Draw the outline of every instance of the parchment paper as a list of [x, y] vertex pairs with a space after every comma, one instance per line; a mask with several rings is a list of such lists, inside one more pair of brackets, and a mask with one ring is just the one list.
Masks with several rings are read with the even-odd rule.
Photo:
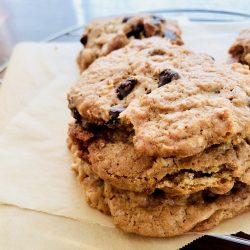
[[[189, 235], [167, 239], [161, 239], [147, 238], [123, 233], [113, 226], [111, 218], [102, 214], [96, 210], [89, 208], [83, 200], [82, 189], [75, 179], [73, 174], [70, 170], [70, 155], [66, 147], [66, 141], [67, 125], [71, 118], [67, 108], [66, 95], [69, 88], [76, 80], [78, 76], [78, 70], [74, 60], [80, 47], [78, 44], [46, 44], [26, 43], [18, 45], [14, 51], [4, 82], [0, 89], [0, 204], [0, 246], [6, 249], [34, 249], [167, 249], [176, 249], [190, 241], [198, 235]], [[227, 60], [226, 51], [240, 29], [246, 27], [250, 27], [250, 23], [205, 24], [191, 24], [185, 21], [182, 25], [186, 46], [194, 50], [211, 54], [217, 60], [222, 62]], [[247, 213], [225, 222], [211, 232], [222, 233], [235, 232], [241, 230], [250, 233], [250, 226], [248, 222], [250, 214]]]

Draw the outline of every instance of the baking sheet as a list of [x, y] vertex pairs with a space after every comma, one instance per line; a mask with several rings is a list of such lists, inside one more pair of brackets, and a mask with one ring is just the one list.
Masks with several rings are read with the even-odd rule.
[[[120, 249], [150, 249], [154, 248], [161, 249], [176, 249], [197, 236], [189, 235], [167, 239], [161, 239], [147, 238], [123, 233], [113, 227], [111, 218], [102, 214], [96, 210], [89, 208], [83, 200], [82, 189], [75, 179], [69, 167], [71, 162], [70, 155], [66, 147], [66, 141], [67, 125], [71, 118], [67, 107], [66, 94], [71, 85], [75, 82], [78, 76], [78, 71], [75, 61], [76, 56], [80, 48], [79, 44], [47, 44], [26, 43], [16, 46], [5, 78], [0, 90], [0, 204], [0, 246], [5, 246], [5, 249], [13, 249], [13, 245], [18, 244], [19, 249], [29, 249], [26, 244], [31, 241], [30, 235], [33, 235], [31, 245], [36, 244], [36, 249], [44, 249], [42, 242], [46, 241], [46, 249], [66, 249]], [[221, 62], [227, 62], [227, 49], [240, 29], [250, 26], [248, 23], [207, 24], [209, 23], [195, 24], [181, 21], [186, 46], [194, 50], [210, 54], [217, 60]], [[225, 222], [211, 232], [222, 233], [235, 232], [241, 230], [250, 233], [250, 225], [244, 222], [249, 220], [250, 213], [247, 213]], [[23, 228], [22, 235], [19, 228]], [[11, 241], [14, 236], [15, 242]]]

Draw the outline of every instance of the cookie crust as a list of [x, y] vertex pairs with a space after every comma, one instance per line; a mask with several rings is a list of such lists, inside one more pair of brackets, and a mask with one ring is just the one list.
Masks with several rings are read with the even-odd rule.
[[[239, 64], [225, 65], [217, 65], [209, 55], [197, 54], [190, 51], [181, 46], [175, 46], [161, 38], [154, 37], [142, 40], [134, 40], [126, 47], [97, 60], [82, 74], [79, 81], [71, 90], [68, 96], [69, 108], [77, 110], [83, 119], [90, 123], [116, 127], [123, 126], [134, 131], [133, 144], [137, 151], [144, 155], [158, 157], [169, 157], [173, 156], [186, 157], [196, 154], [215, 144], [228, 143], [236, 144], [241, 138], [245, 138], [250, 132], [250, 72], [248, 67]], [[137, 82], [130, 92], [121, 100], [117, 94], [117, 90], [122, 83], [132, 78]], [[159, 87], [159, 79], [168, 79], [166, 75], [162, 78], [162, 73], [167, 69], [177, 73], [178, 77], [171, 78], [171, 81]]]

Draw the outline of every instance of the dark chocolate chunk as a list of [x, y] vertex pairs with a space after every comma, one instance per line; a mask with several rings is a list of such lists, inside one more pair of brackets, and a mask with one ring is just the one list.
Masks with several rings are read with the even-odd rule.
[[130, 18], [131, 20], [131, 17], [124, 17], [122, 21], [122, 23], [126, 23]]
[[75, 118], [77, 123], [81, 123], [82, 118], [80, 114], [76, 108], [72, 108], [71, 111], [72, 116]]
[[120, 100], [124, 99], [133, 89], [137, 83], [137, 79], [134, 79], [130, 77], [124, 81], [118, 86], [116, 90], [117, 96]]
[[126, 108], [116, 106], [112, 106], [114, 107], [111, 107], [109, 111], [110, 119], [107, 124], [109, 126], [116, 125], [118, 123], [119, 119], [118, 116], [119, 118], [120, 113], [124, 111], [125, 109]]
[[180, 75], [176, 72], [170, 69], [167, 69], [163, 70], [160, 74], [159, 78], [158, 87], [160, 87], [166, 84], [171, 82], [172, 80], [176, 80], [180, 78]]
[[128, 38], [132, 36], [134, 36], [134, 38], [139, 39], [141, 38], [141, 35], [145, 33], [144, 30], [144, 26], [143, 24], [139, 24], [139, 25], [132, 27], [132, 30], [126, 34]]
[[172, 41], [176, 40], [177, 38], [176, 34], [174, 32], [170, 31], [166, 31], [164, 34], [164, 36], [168, 38]]
[[81, 43], [83, 43], [81, 44], [85, 46], [86, 45], [88, 40], [88, 36], [87, 35], [83, 35], [80, 40]]

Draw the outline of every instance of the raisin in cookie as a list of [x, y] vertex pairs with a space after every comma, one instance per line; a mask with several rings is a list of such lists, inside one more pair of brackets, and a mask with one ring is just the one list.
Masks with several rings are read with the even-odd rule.
[[154, 15], [144, 14], [145, 15], [140, 15], [125, 17], [117, 17], [106, 19], [98, 20], [93, 22], [87, 26], [80, 40], [84, 47], [80, 53], [78, 57], [78, 63], [81, 71], [87, 68], [96, 58], [104, 56], [108, 54], [113, 51], [123, 47], [129, 43], [133, 39], [142, 39], [146, 37], [157, 36], [165, 37], [170, 40], [174, 44], [180, 45], [184, 43], [181, 38], [181, 31], [178, 25], [175, 21], [162, 18]]
[[166, 39], [155, 37], [139, 40], [134, 40], [127, 46], [95, 61], [81, 76], [77, 84], [73, 87], [68, 95], [69, 107], [77, 119], [112, 128], [121, 128], [133, 133], [133, 145], [136, 151], [144, 156], [159, 157], [185, 157], [200, 153], [215, 144], [230, 143], [235, 146], [250, 133], [250, 72], [248, 67], [240, 64], [224, 65], [216, 64], [210, 56], [191, 52], [182, 46], [171, 45]]
[[210, 229], [217, 225], [222, 221], [233, 217], [250, 209], [250, 187], [240, 183], [236, 183], [229, 193], [222, 195], [214, 195], [207, 191], [198, 192], [191, 195], [186, 195], [175, 197], [158, 190], [149, 195], [142, 193], [120, 190], [113, 187], [108, 182], [104, 181], [94, 174], [87, 162], [77, 157], [74, 146], [70, 146], [74, 156], [74, 162], [72, 166], [84, 188], [86, 201], [91, 206], [113, 217], [114, 222], [116, 226], [126, 232], [130, 232], [146, 236], [157, 237], [167, 237], [179, 235], [191, 231], [202, 231]]
[[230, 47], [229, 52], [233, 58], [237, 60], [238, 62], [249, 65], [250, 67], [250, 29], [245, 29], [241, 31], [232, 46]]

